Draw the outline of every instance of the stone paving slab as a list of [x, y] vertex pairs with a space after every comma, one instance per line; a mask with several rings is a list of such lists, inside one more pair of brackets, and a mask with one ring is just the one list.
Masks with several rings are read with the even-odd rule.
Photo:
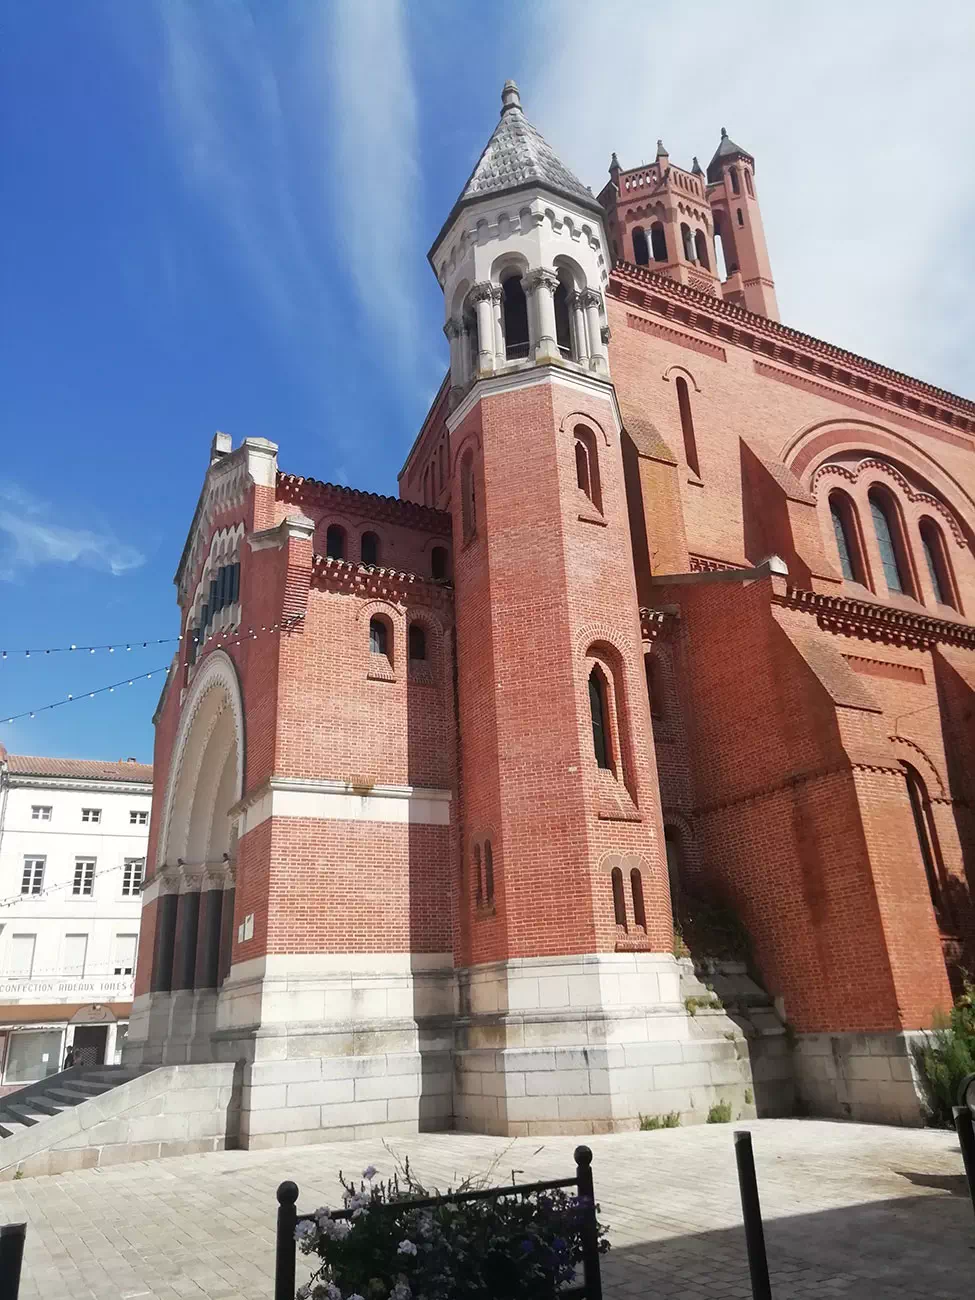
[[[389, 1172], [394, 1161], [380, 1141], [370, 1140], [256, 1152], [219, 1152], [28, 1179], [0, 1185], [0, 1220], [29, 1222], [21, 1300], [271, 1300], [276, 1185], [293, 1177], [301, 1189], [299, 1208], [339, 1202], [338, 1169], [356, 1174], [369, 1163]], [[762, 1120], [736, 1125], [752, 1129], [775, 1300], [835, 1297], [922, 1300], [970, 1300], [975, 1293], [975, 1220], [965, 1187], [957, 1141], [952, 1133], [804, 1120]], [[590, 1138], [596, 1189], [614, 1248], [603, 1264], [606, 1300], [727, 1300], [750, 1296], [730, 1124]], [[447, 1186], [472, 1172], [493, 1168], [492, 1182], [526, 1181], [569, 1174], [575, 1141], [567, 1138], [514, 1140], [459, 1134], [436, 1134], [397, 1139], [393, 1145], [428, 1185]]]

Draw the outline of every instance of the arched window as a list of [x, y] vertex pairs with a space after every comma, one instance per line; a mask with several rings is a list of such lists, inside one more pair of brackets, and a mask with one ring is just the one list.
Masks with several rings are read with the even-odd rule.
[[345, 553], [345, 531], [341, 526], [332, 524], [328, 528], [326, 534], [326, 556], [335, 559], [344, 559]]
[[556, 333], [556, 339], [561, 355], [566, 358], [572, 357], [570, 320], [568, 302], [569, 288], [561, 277], [553, 295]]
[[867, 585], [860, 549], [855, 507], [847, 495], [839, 491], [835, 491], [830, 494], [829, 505], [841, 570], [845, 579]]
[[925, 517], [920, 520], [919, 529], [922, 546], [935, 597], [939, 604], [957, 608], [954, 585], [943, 534], [939, 526], [930, 517]]
[[659, 220], [652, 223], [650, 230], [652, 256], [655, 261], [664, 262], [668, 260], [665, 231], [663, 223]]
[[700, 471], [698, 459], [690, 396], [686, 380], [679, 375], [676, 379], [676, 387], [685, 454], [688, 467], [696, 475], [700, 478]]
[[729, 172], [731, 183], [732, 191], [734, 195], [740, 195], [740, 187], [737, 170], [733, 168]]
[[488, 839], [484, 844], [484, 871], [485, 883], [484, 890], [485, 900], [489, 903], [493, 902], [495, 890], [494, 881], [493, 854], [491, 843]]
[[637, 868], [632, 868], [630, 874], [631, 888], [633, 904], [633, 913], [636, 926], [646, 931], [646, 918], [642, 880], [642, 872]]
[[642, 226], [635, 226], [633, 232], [633, 242], [634, 260], [637, 265], [648, 265], [650, 258], [650, 254], [646, 234]]
[[905, 547], [895, 504], [886, 491], [878, 487], [873, 487], [868, 495], [875, 533], [887, 587], [890, 592], [901, 594], [914, 595], [910, 581]]
[[647, 653], [644, 656], [646, 682], [650, 707], [651, 718], [658, 719], [663, 717], [663, 707], [662, 692], [660, 688], [657, 662], [653, 654]]
[[597, 509], [601, 511], [601, 496], [596, 439], [592, 431], [584, 426], [577, 426], [574, 432], [575, 444], [575, 457], [577, 485]]
[[588, 685], [594, 753], [598, 768], [612, 771], [610, 740], [608, 728], [608, 719], [605, 680], [599, 668], [594, 666], [589, 676]]
[[672, 907], [675, 917], [678, 910], [678, 902], [680, 894], [681, 852], [678, 830], [672, 826], [665, 826], [665, 846]]
[[475, 901], [479, 905], [484, 901], [483, 882], [481, 860], [481, 851], [479, 845], [475, 845], [473, 849], [473, 858], [475, 885]]
[[519, 272], [512, 272], [502, 282], [502, 308], [506, 358], [509, 361], [527, 358], [529, 354], [529, 335], [527, 302]]
[[736, 211], [737, 218], [737, 222], [739, 227], [744, 227], [745, 222], [744, 221], [743, 213], [741, 208], [737, 208]]
[[751, 176], [750, 172], [746, 168], [744, 171], [744, 176], [746, 188], [749, 196], [754, 198], [754, 193]]
[[619, 927], [625, 930], [627, 926], [624, 889], [622, 870], [618, 867], [614, 867], [611, 873], [615, 923]]
[[416, 622], [409, 624], [408, 635], [408, 658], [412, 661], [425, 661], [427, 656], [426, 647], [426, 633], [424, 627]]
[[918, 771], [910, 764], [902, 761], [919, 846], [932, 902], [937, 911], [942, 907], [941, 885], [939, 871], [937, 838], [934, 826], [930, 802], [923, 779]]
[[470, 449], [464, 455], [461, 465], [461, 489], [462, 523], [463, 533], [465, 540], [474, 534], [476, 527], [476, 508], [473, 453]]
[[379, 563], [379, 538], [372, 530], [362, 533], [360, 544], [360, 551], [361, 563], [365, 565], [374, 566]]
[[439, 581], [445, 580], [447, 576], [448, 566], [448, 554], [446, 548], [441, 546], [434, 546], [431, 552], [431, 575], [434, 580]]
[[692, 264], [695, 260], [695, 253], [694, 244], [690, 228], [686, 223], [681, 223], [681, 234], [684, 258]]
[[706, 269], [710, 269], [707, 247], [707, 236], [703, 230], [699, 229], [695, 231], [694, 240], [697, 259], [700, 265]]
[[388, 631], [386, 623], [382, 618], [374, 616], [370, 620], [369, 628], [370, 652], [388, 657]]

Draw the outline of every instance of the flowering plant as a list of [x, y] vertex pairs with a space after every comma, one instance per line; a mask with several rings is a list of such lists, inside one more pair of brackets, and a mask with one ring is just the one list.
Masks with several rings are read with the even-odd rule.
[[[310, 1283], [298, 1290], [297, 1300], [489, 1300], [554, 1300], [563, 1285], [572, 1281], [582, 1256], [582, 1226], [591, 1204], [560, 1189], [513, 1195], [486, 1194], [481, 1198], [457, 1202], [444, 1196], [433, 1205], [411, 1205], [432, 1195], [416, 1181], [406, 1160], [389, 1180], [379, 1180], [372, 1165], [364, 1171], [358, 1186], [341, 1176], [343, 1206], [335, 1212], [323, 1206], [297, 1223], [296, 1240], [304, 1254], [317, 1254], [322, 1260]], [[605, 1227], [596, 1222], [600, 1253], [609, 1249]], [[467, 1180], [454, 1194], [477, 1189]]]

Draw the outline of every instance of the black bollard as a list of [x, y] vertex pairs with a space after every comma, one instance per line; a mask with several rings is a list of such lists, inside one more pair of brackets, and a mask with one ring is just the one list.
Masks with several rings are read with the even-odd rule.
[[583, 1266], [586, 1300], [602, 1300], [601, 1279], [596, 1209], [592, 1171], [592, 1152], [588, 1147], [581, 1145], [574, 1152], [577, 1169], [577, 1189], [580, 1201], [585, 1202], [582, 1235]]
[[955, 1127], [961, 1148], [964, 1166], [971, 1198], [975, 1211], [975, 1130], [973, 1130], [973, 1117], [971, 1109], [967, 1105], [953, 1107], [953, 1115]]
[[296, 1204], [299, 1193], [297, 1185], [291, 1181], [284, 1181], [279, 1186], [276, 1193], [279, 1207], [277, 1217], [275, 1277], [274, 1300], [294, 1300], [295, 1294], [296, 1254], [295, 1231], [297, 1220]]
[[26, 1223], [0, 1225], [0, 1295], [5, 1300], [17, 1300], [19, 1288], [26, 1231]]
[[734, 1136], [735, 1150], [753, 1299], [758, 1300], [771, 1300], [771, 1291], [760, 1203], [753, 1155], [751, 1135], [750, 1131], [735, 1131]]

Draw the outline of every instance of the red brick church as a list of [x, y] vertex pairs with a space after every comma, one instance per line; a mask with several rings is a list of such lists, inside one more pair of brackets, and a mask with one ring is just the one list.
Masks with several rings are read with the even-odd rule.
[[567, 169], [523, 114], [516, 86], [506, 83], [500, 121], [428, 255], [443, 294], [451, 367], [400, 473], [398, 498], [356, 491], [281, 469], [273, 442], [217, 436], [176, 579], [183, 637], [158, 707], [150, 857], [128, 1058], [145, 1062], [237, 1062], [242, 1141], [251, 1146], [433, 1127], [537, 1135], [636, 1127], [639, 1115], [679, 1111], [688, 1122], [729, 1100], [735, 1114], [809, 1112], [918, 1123], [910, 1047], [975, 959], [975, 624], [975, 404], [779, 323], [752, 156], [724, 133], [706, 170], [674, 164], [660, 142], [652, 161], [624, 168], [615, 156], [598, 198]]

